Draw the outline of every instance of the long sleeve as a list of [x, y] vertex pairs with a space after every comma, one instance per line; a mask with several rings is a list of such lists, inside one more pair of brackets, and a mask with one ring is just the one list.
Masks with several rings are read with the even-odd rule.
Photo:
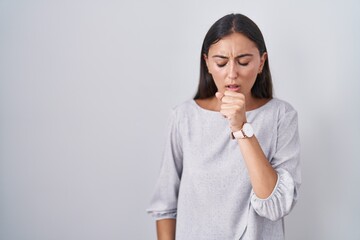
[[300, 146], [298, 130], [298, 123], [297, 112], [289, 106], [279, 119], [277, 127], [277, 141], [275, 153], [270, 160], [271, 165], [276, 171], [278, 175], [278, 179], [275, 188], [269, 197], [265, 199], [258, 198], [252, 190], [251, 196], [251, 203], [255, 211], [261, 216], [269, 219], [275, 221], [287, 215], [291, 210], [295, 204], [298, 198], [298, 191], [301, 183], [300, 160]]
[[177, 205], [178, 195], [183, 166], [182, 165], [182, 161], [183, 157], [181, 139], [179, 132], [179, 122], [177, 116], [176, 110], [173, 110], [170, 115], [168, 128], [162, 162], [160, 170], [160, 173], [150, 205], [146, 211], [156, 219], [176, 218], [177, 212]]

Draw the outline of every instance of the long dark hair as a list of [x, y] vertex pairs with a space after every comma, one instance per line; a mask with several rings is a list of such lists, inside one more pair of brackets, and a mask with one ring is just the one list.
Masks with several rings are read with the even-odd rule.
[[[194, 99], [205, 99], [214, 96], [217, 90], [213, 77], [209, 74], [207, 66], [203, 55], [208, 55], [208, 52], [211, 45], [214, 44], [226, 36], [236, 32], [244, 35], [256, 44], [261, 57], [267, 51], [264, 39], [260, 30], [256, 24], [249, 18], [241, 14], [230, 14], [221, 18], [214, 23], [209, 30], [206, 35], [203, 42], [200, 59], [201, 59], [200, 66], [200, 78], [197, 92]], [[251, 90], [252, 96], [256, 98], [264, 98], [271, 99], [273, 96], [272, 80], [269, 65], [269, 61], [267, 56], [264, 64], [262, 72], [258, 74], [255, 83]]]

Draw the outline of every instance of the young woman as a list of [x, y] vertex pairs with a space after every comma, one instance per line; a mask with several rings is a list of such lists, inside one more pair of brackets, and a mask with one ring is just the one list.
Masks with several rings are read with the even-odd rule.
[[200, 78], [199, 86], [195, 97], [173, 108], [167, 138], [160, 175], [148, 212], [157, 219], [157, 232], [159, 240], [187, 240], [284, 239], [284, 218], [291, 210], [297, 200], [301, 180], [299, 161], [300, 150], [297, 117], [297, 113], [291, 105], [284, 101], [273, 97], [272, 92], [272, 84], [267, 51], [263, 37], [257, 25], [246, 16], [239, 14], [231, 14], [218, 19], [206, 34], [201, 51]]

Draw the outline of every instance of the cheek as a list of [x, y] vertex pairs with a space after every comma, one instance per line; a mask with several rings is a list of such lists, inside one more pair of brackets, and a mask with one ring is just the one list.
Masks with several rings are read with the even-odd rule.
[[251, 79], [256, 78], [256, 77], [258, 73], [258, 68], [255, 66], [248, 66], [250, 67], [244, 68], [240, 71], [240, 73], [244, 78]]
[[215, 82], [219, 82], [223, 80], [224, 79], [226, 75], [226, 71], [225, 68], [220, 68], [213, 66], [215, 67], [211, 67], [211, 69], [209, 69], [211, 72], [211, 74]]
[[218, 75], [220, 74], [215, 73], [213, 74], [212, 75], [215, 85], [217, 86], [218, 89], [223, 81], [221, 77], [221, 76]]

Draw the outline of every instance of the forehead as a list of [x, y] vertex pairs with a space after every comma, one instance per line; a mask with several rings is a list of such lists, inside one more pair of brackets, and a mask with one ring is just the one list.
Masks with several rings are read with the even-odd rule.
[[209, 55], [214, 54], [235, 55], [237, 55], [247, 53], [252, 53], [254, 54], [259, 52], [255, 43], [248, 38], [244, 35], [240, 33], [233, 33], [229, 35], [224, 37], [220, 40], [214, 44], [211, 45], [209, 49]]

